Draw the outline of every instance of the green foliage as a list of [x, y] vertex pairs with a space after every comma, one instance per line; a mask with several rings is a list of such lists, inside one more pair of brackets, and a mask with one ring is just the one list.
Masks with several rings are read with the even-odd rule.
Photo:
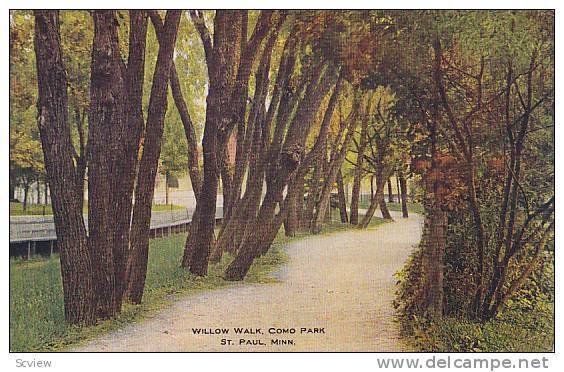
[[159, 173], [171, 176], [175, 176], [177, 177], [185, 173], [188, 165], [188, 151], [187, 142], [182, 125], [179, 118], [174, 116], [173, 114], [178, 112], [168, 110], [165, 120], [165, 124], [161, 148], [161, 152], [159, 162]]
[[427, 352], [543, 352], [552, 351], [554, 346], [554, 306], [553, 289], [550, 283], [546, 289], [536, 285], [534, 282], [553, 283], [553, 265], [547, 264], [540, 277], [532, 281], [509, 301], [507, 308], [498, 317], [486, 322], [472, 321], [466, 315], [455, 312], [456, 301], [470, 301], [462, 284], [460, 288], [452, 289], [457, 286], [448, 272], [452, 272], [452, 265], [449, 265], [445, 279], [445, 304], [451, 309], [445, 318], [437, 322], [431, 322], [419, 316], [420, 311], [418, 301], [421, 288], [421, 250], [417, 249], [410, 257], [401, 271], [395, 274], [398, 281], [398, 288], [394, 302], [401, 331], [411, 349]]
[[11, 187], [30, 183], [44, 172], [43, 163], [43, 157], [36, 120], [36, 110], [35, 103], [37, 99], [36, 84], [35, 56], [33, 45], [34, 28], [31, 12], [27, 11], [11, 11], [10, 16], [10, 148], [10, 183]]
[[412, 347], [419, 351], [430, 352], [549, 352], [554, 350], [554, 324], [552, 320], [554, 316], [554, 303], [543, 298], [539, 300], [534, 308], [525, 310], [517, 307], [511, 307], [498, 318], [484, 323], [468, 321], [464, 318], [450, 317], [433, 324], [418, 323], [415, 327], [414, 333], [408, 340]]

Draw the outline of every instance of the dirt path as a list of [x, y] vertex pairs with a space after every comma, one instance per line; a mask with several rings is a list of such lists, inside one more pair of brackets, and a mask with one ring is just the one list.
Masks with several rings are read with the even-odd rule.
[[[412, 248], [420, 238], [421, 218], [415, 215], [406, 220], [394, 214], [395, 221], [367, 231], [350, 231], [322, 236], [312, 236], [288, 245], [287, 249], [290, 259], [288, 264], [276, 273], [282, 282], [273, 284], [237, 286], [186, 297], [149, 320], [131, 325], [93, 341], [77, 351], [401, 351], [402, 347], [398, 339], [398, 326], [393, 320], [394, 273], [401, 268]], [[262, 334], [235, 335], [235, 327], [260, 329]], [[193, 334], [196, 327], [214, 332], [217, 328], [228, 329], [228, 334]], [[269, 334], [269, 328], [296, 329], [294, 334]], [[294, 345], [273, 345], [271, 340], [293, 340]], [[241, 339], [252, 342], [259, 340], [265, 345], [239, 345]], [[302, 333], [301, 328], [321, 329], [324, 333]], [[233, 345], [221, 345], [221, 339], [232, 339]]]

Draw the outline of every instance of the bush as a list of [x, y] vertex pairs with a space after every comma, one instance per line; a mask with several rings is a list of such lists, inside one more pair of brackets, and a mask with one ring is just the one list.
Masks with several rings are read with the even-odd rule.
[[[420, 305], [422, 278], [421, 260], [423, 249], [422, 243], [412, 254], [401, 271], [396, 274], [398, 286], [394, 303], [402, 334], [415, 350], [435, 352], [529, 352], [552, 351], [554, 340], [554, 241], [550, 242], [545, 249], [543, 264], [536, 268], [525, 284], [507, 303], [505, 309], [488, 323], [470, 320], [469, 311], [475, 290], [473, 275], [477, 264], [472, 231], [472, 222], [463, 214], [450, 213], [447, 234], [447, 245], [444, 257], [444, 298], [443, 309], [445, 318], [439, 322], [433, 323], [422, 317], [424, 310]], [[486, 260], [492, 260], [491, 251], [487, 256]]]
[[554, 326], [553, 322], [554, 304], [545, 298], [539, 300], [534, 308], [525, 310], [517, 306], [511, 306], [496, 319], [483, 323], [470, 321], [461, 317], [450, 317], [434, 324], [430, 324], [423, 321], [412, 323], [413, 334], [408, 337], [408, 342], [414, 348], [420, 351], [431, 352], [546, 352], [553, 351], [554, 341]]

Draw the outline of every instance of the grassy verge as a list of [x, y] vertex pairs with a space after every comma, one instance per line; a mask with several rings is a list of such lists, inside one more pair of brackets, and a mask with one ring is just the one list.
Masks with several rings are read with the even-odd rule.
[[[10, 202], [10, 216], [33, 215], [51, 215], [53, 214], [51, 205], [28, 204], [25, 212], [23, 209], [23, 203], [15, 202]], [[181, 206], [175, 205], [152, 205], [152, 211], [157, 212], [161, 211], [165, 211], [185, 209], [186, 208]], [[83, 209], [84, 214], [88, 212], [86, 203]]]
[[[49, 259], [36, 258], [28, 261], [10, 260], [10, 350], [15, 352], [22, 351], [62, 351], [83, 342], [147, 317], [173, 302], [180, 296], [237, 284], [222, 279], [221, 275], [232, 258], [226, 255], [220, 263], [210, 266], [208, 277], [200, 278], [179, 267], [179, 261], [182, 254], [185, 239], [185, 235], [175, 235], [163, 238], [151, 240], [150, 245], [148, 270], [143, 304], [137, 306], [125, 304], [121, 313], [116, 319], [108, 320], [91, 327], [67, 326], [64, 321], [62, 288], [59, 261], [56, 257]], [[267, 255], [256, 259], [244, 281], [250, 283], [265, 283], [275, 281], [269, 273], [287, 260], [283, 249], [284, 245], [308, 235], [307, 232], [299, 232], [296, 237], [287, 238], [282, 228]], [[330, 233], [351, 229], [350, 225], [334, 222], [325, 226], [323, 233]], [[370, 228], [381, 224], [383, 219], [373, 218]], [[333, 220], [337, 220], [335, 214]]]
[[415, 351], [434, 352], [548, 352], [553, 351], [554, 343], [554, 302], [540, 300], [531, 309], [524, 309], [513, 306], [507, 310], [496, 319], [483, 323], [469, 321], [456, 318], [447, 318], [431, 325], [415, 325], [413, 335], [407, 337], [407, 345]]

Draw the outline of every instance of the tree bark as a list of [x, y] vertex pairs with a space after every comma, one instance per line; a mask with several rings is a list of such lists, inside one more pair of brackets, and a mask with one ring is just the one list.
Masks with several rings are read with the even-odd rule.
[[131, 215], [131, 199], [134, 181], [134, 167], [126, 166], [136, 159], [136, 151], [129, 151], [130, 147], [136, 150], [135, 133], [139, 124], [128, 112], [130, 96], [126, 92], [128, 80], [126, 67], [120, 56], [119, 35], [117, 16], [115, 11], [94, 11], [92, 15], [94, 19], [94, 36], [92, 52], [90, 98], [89, 130], [88, 203], [89, 241], [92, 253], [94, 282], [98, 316], [102, 318], [111, 318], [120, 311], [125, 285], [125, 272], [126, 258], [129, 240], [129, 230]]
[[[357, 124], [356, 115], [349, 117], [350, 121], [343, 124], [346, 125], [347, 133], [340, 144], [340, 148], [338, 148], [341, 139], [337, 137], [337, 142], [332, 149], [331, 160], [328, 166], [328, 170], [325, 175], [325, 179], [319, 200], [318, 205], [311, 228], [311, 233], [320, 233], [322, 226], [322, 220], [326, 213], [330, 213], [330, 198], [332, 189], [346, 156], [349, 146], [354, 134]], [[330, 121], [340, 90], [341, 85], [338, 84], [331, 98], [335, 100], [334, 103], [330, 100], [326, 114], [327, 120]]]
[[379, 203], [380, 210], [383, 218], [389, 220], [393, 220], [393, 219], [388, 208], [387, 207], [385, 200], [382, 193], [382, 196], [379, 201], [378, 203]]
[[38, 205], [41, 204], [41, 200], [40, 183], [39, 178], [37, 178], [36, 183], [36, 187], [37, 203]]
[[371, 199], [371, 202], [369, 207], [358, 228], [367, 228], [378, 206], [380, 206], [384, 198], [384, 188], [386, 181], [386, 177], [383, 173], [379, 173], [376, 177], [376, 185], [374, 195]]
[[26, 182], [23, 187], [24, 189], [24, 197], [23, 202], [22, 209], [24, 212], [27, 211], [28, 199], [30, 186], [29, 183]]
[[443, 258], [445, 247], [446, 213], [439, 208], [435, 207], [430, 209], [425, 220], [424, 235], [423, 239], [424, 245], [424, 249], [422, 259], [422, 265], [424, 273], [423, 279], [422, 304], [426, 317], [432, 320], [437, 320], [442, 317], [443, 307]]
[[401, 203], [402, 213], [402, 217], [407, 218], [408, 218], [409, 214], [408, 215], [407, 196], [407, 183], [405, 177], [401, 175], [397, 178], [399, 178], [400, 188]]
[[339, 206], [341, 222], [344, 223], [348, 223], [348, 218], [347, 209], [345, 188], [343, 179], [342, 170], [339, 170], [337, 177], [338, 196], [339, 202]]
[[[291, 237], [295, 236], [297, 231], [299, 228], [299, 208], [298, 201], [300, 197], [303, 199], [303, 194], [296, 193], [293, 195], [288, 196], [289, 200], [288, 201], [288, 210], [286, 219], [284, 221], [284, 227], [286, 237]], [[303, 181], [301, 181], [301, 182], [303, 186]]]
[[321, 159], [318, 159], [314, 167], [313, 171], [312, 176], [308, 183], [308, 190], [306, 199], [305, 203], [304, 220], [304, 227], [309, 229], [311, 227], [314, 216], [315, 206], [319, 196], [319, 181], [321, 177]]
[[[243, 241], [236, 257], [226, 270], [225, 275], [225, 280], [242, 280], [247, 273], [252, 263], [257, 256], [266, 253], [283, 222], [288, 209], [283, 197], [284, 187], [289, 186], [287, 196], [296, 192], [295, 178], [301, 177], [300, 173], [304, 168], [303, 160], [305, 143], [316, 113], [323, 99], [328, 93], [335, 81], [335, 71], [330, 65], [318, 64], [314, 69], [308, 86], [287, 131], [285, 139], [282, 144], [282, 137], [276, 137], [280, 132], [280, 126], [286, 123], [278, 121], [274, 137], [276, 139], [266, 153], [271, 156], [268, 160], [269, 167], [266, 178], [267, 182], [267, 191], [256, 218], [252, 223], [253, 229]], [[320, 141], [325, 141], [328, 129], [325, 128], [313, 148], [320, 149]], [[276, 209], [279, 204], [280, 212], [276, 214]], [[305, 162], [309, 168], [309, 160]]]
[[388, 195], [388, 201], [391, 203], [393, 203], [395, 199], [394, 198], [392, 187], [391, 177], [390, 179], [389, 177], [387, 181]]
[[[159, 49], [153, 79], [149, 104], [143, 151], [139, 166], [138, 178], [135, 193], [135, 202], [133, 212], [131, 234], [131, 249], [127, 267], [127, 296], [129, 301], [137, 304], [141, 302], [146, 278], [152, 201], [154, 196], [154, 188], [161, 148], [161, 143], [164, 126], [164, 120], [167, 108], [167, 95], [174, 50], [179, 22], [182, 12], [175, 10], [168, 10], [165, 19], [163, 30], [159, 38]], [[155, 18], [155, 12], [150, 17]]]
[[[203, 185], [196, 209], [199, 217], [191, 222], [192, 226], [186, 242], [183, 264], [189, 265], [189, 271], [198, 276], [206, 276], [208, 268], [208, 260], [213, 247], [217, 195], [219, 178], [217, 153], [219, 148], [223, 145], [222, 141], [218, 141], [218, 135], [228, 139], [229, 110], [228, 105], [232, 87], [237, 73], [236, 68], [239, 57], [237, 52], [241, 38], [242, 17], [240, 13], [227, 11], [217, 11], [214, 22], [213, 47], [206, 52], [209, 80], [209, 89], [207, 99], [206, 120], [202, 144], [204, 165]], [[205, 44], [207, 42], [205, 25], [202, 20], [193, 18]]]
[[350, 223], [354, 225], [358, 225], [359, 221], [359, 217], [358, 212], [362, 178], [364, 170], [363, 171], [364, 159], [364, 152], [366, 147], [367, 141], [367, 136], [368, 120], [363, 120], [361, 125], [360, 140], [358, 148], [357, 156], [357, 160], [354, 173], [352, 192], [350, 209], [351, 209], [350, 219]]
[[72, 324], [93, 324], [95, 320], [95, 313], [92, 274], [92, 265], [79, 197], [76, 193], [75, 167], [73, 161], [71, 132], [68, 120], [67, 80], [60, 42], [59, 23], [59, 13], [55, 10], [35, 10], [35, 49], [38, 83], [38, 125], [41, 139], [47, 177], [51, 190], [51, 196], [57, 240], [60, 253], [61, 270], [63, 289], [65, 320]]

